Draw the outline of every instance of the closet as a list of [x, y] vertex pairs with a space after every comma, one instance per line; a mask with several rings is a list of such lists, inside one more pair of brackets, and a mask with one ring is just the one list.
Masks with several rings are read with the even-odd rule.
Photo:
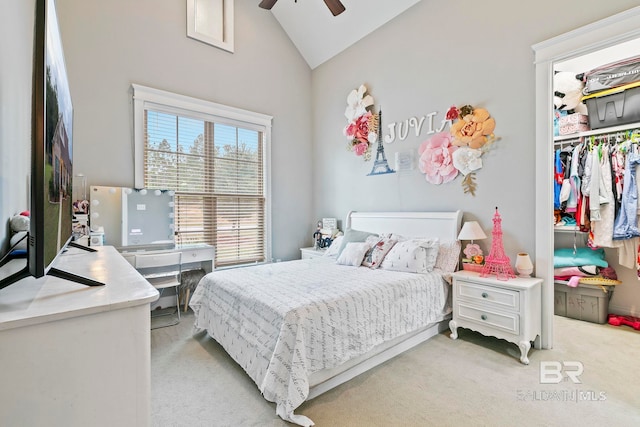
[[[590, 70], [600, 65], [640, 54], [640, 29], [637, 25], [640, 14], [640, 6], [532, 46], [535, 54], [536, 86], [536, 186], [535, 200], [536, 220], [536, 251], [535, 256], [536, 276], [544, 279], [543, 292], [543, 325], [542, 348], [553, 348], [554, 290], [554, 248], [556, 244], [571, 248], [575, 245], [585, 245], [589, 239], [587, 235], [572, 229], [568, 231], [556, 230], [554, 215], [554, 187], [553, 182], [555, 150], [557, 145], [561, 146], [586, 140], [595, 142], [618, 137], [617, 132], [626, 132], [640, 127], [640, 123], [627, 125], [622, 128], [615, 127], [583, 132], [558, 139], [554, 138], [553, 73], [557, 70], [582, 72]], [[640, 306], [640, 286], [636, 271], [618, 266], [616, 250], [606, 250], [607, 261], [611, 260], [619, 279], [626, 283], [615, 288], [609, 311], [627, 315], [631, 305]]]
[[[635, 178], [635, 159], [640, 158], [640, 122], [638, 118], [638, 89], [632, 88], [619, 93], [597, 92], [588, 101], [588, 121], [595, 129], [569, 133], [554, 125], [553, 152], [554, 173], [552, 177], [554, 188], [554, 249], [568, 257], [557, 256], [554, 274], [554, 314], [597, 323], [606, 323], [608, 312], [627, 314], [629, 297], [633, 298], [633, 283], [638, 282], [636, 264], [638, 239], [624, 237], [637, 236], [636, 229], [638, 207], [636, 190], [631, 192]], [[581, 74], [613, 62], [640, 55], [640, 40], [633, 40], [565, 61], [554, 64], [554, 72], [567, 72], [571, 74]], [[627, 285], [618, 289], [628, 297], [621, 300], [614, 292], [617, 288], [615, 283]], [[587, 117], [578, 114], [558, 119], [561, 124], [564, 119], [571, 117], [577, 122]], [[636, 83], [640, 77], [634, 75], [628, 79]], [[597, 275], [608, 280], [597, 280], [588, 276]], [[635, 298], [640, 301], [640, 287], [636, 291]], [[604, 259], [597, 258], [599, 254], [604, 254]], [[592, 265], [603, 262], [596, 268]], [[561, 261], [567, 264], [556, 265]]]

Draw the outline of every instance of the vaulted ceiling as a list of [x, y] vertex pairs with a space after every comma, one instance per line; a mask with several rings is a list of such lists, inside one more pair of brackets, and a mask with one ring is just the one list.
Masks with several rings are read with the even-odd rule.
[[[341, 0], [347, 10], [339, 15], [334, 17], [325, 4], [323, 0], [278, 0], [271, 10], [273, 14], [311, 68], [315, 68], [342, 51], [409, 8], [422, 0]], [[256, 0], [256, 7], [260, 3]]]

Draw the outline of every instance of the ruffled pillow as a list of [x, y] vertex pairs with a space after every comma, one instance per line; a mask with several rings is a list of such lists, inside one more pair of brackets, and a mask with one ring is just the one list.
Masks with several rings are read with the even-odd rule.
[[397, 242], [387, 254], [381, 264], [381, 269], [396, 271], [418, 273], [424, 273], [431, 272], [435, 265], [438, 253], [439, 243], [439, 239], [415, 239]]
[[397, 239], [389, 235], [381, 235], [381, 237], [377, 237], [371, 236], [367, 238], [366, 242], [371, 244], [371, 248], [366, 253], [362, 265], [374, 269], [379, 268], [383, 260], [387, 254], [397, 242]]
[[445, 242], [440, 243], [436, 262], [434, 268], [449, 273], [456, 271], [460, 260], [461, 242], [456, 240], [457, 241]]

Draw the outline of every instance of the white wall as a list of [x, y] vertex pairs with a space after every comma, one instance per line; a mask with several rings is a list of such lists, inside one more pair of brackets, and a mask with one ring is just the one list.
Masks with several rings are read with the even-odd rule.
[[[314, 136], [314, 211], [317, 217], [332, 216], [343, 218], [349, 210], [465, 210], [464, 220], [477, 219], [489, 235], [489, 239], [479, 242], [487, 254], [491, 247], [492, 218], [497, 205], [501, 214], [505, 253], [515, 262], [516, 253], [522, 251], [534, 253], [535, 84], [532, 45], [637, 5], [637, 1], [599, 2], [588, 5], [578, 0], [560, 2], [549, 0], [525, 3], [494, 0], [473, 3], [462, 0], [446, 1], [421, 1], [401, 15], [334, 58], [314, 70], [312, 85]], [[346, 150], [347, 141], [341, 133], [347, 121], [343, 115], [347, 94], [362, 83], [367, 85], [376, 102], [376, 108], [382, 107], [384, 125], [437, 111], [441, 120], [449, 106], [469, 104], [487, 108], [498, 123], [495, 132], [501, 139], [482, 157], [484, 166], [477, 174], [477, 191], [475, 197], [463, 193], [460, 177], [450, 183], [438, 186], [429, 184], [419, 172], [366, 177], [372, 166]], [[428, 136], [424, 130], [420, 137], [411, 134], [403, 141], [385, 145], [386, 158], [393, 159], [395, 152], [416, 150]], [[635, 301], [628, 301], [627, 306], [640, 303], [640, 292], [634, 292]], [[635, 287], [637, 283], [621, 285]]]
[[4, 0], [0, 6], [0, 58], [2, 58], [0, 68], [0, 256], [4, 253], [9, 242], [9, 231], [8, 220], [13, 215], [29, 208], [29, 190], [31, 131], [31, 116], [32, 58], [35, 3], [22, 0]]
[[235, 1], [235, 53], [231, 53], [186, 37], [186, 2], [182, 0], [57, 0], [59, 18], [74, 107], [74, 171], [87, 175], [87, 185], [133, 186], [133, 166], [131, 82], [266, 114], [273, 116], [272, 151], [273, 257], [287, 259], [299, 256], [298, 247], [310, 241], [309, 219], [311, 215], [311, 117], [309, 111], [311, 103], [310, 87], [311, 71], [271, 14], [257, 7], [255, 2]]

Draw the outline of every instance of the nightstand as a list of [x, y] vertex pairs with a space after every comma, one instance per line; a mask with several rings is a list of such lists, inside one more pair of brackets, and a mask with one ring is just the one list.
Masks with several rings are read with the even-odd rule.
[[313, 247], [307, 247], [305, 248], [300, 248], [301, 254], [301, 259], [308, 259], [312, 258], [321, 257], [325, 254], [327, 249], [325, 248], [320, 249], [316, 249]]
[[517, 344], [521, 353], [520, 361], [524, 364], [529, 364], [528, 353], [534, 341], [534, 348], [540, 348], [541, 318], [541, 293], [542, 279], [536, 278], [518, 278], [506, 280], [498, 280], [495, 276], [481, 277], [479, 273], [468, 271], [460, 271], [453, 274], [453, 317], [449, 324], [452, 339], [458, 339], [457, 328], [462, 327], [476, 331], [486, 336], [493, 336]]

